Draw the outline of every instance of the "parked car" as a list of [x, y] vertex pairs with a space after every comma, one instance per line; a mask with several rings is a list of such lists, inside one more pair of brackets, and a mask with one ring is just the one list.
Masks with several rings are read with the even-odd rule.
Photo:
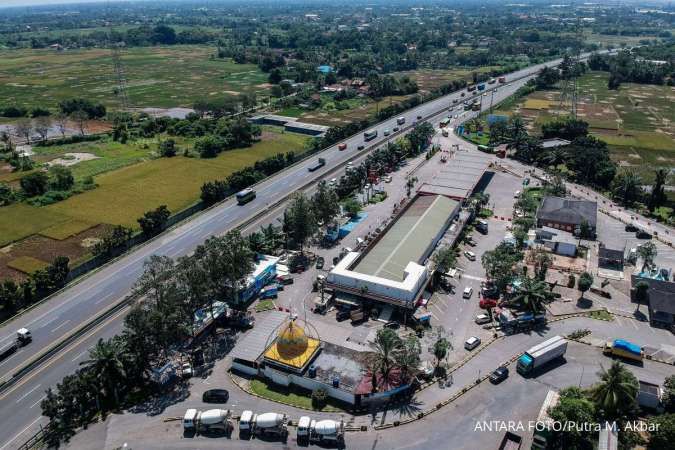
[[464, 254], [465, 257], [471, 261], [475, 261], [476, 259], [476, 254], [470, 251], [465, 251]]
[[471, 351], [477, 347], [481, 344], [481, 340], [477, 337], [473, 336], [466, 340], [466, 341], [464, 345], [464, 348], [469, 351]]
[[339, 322], [344, 321], [351, 318], [351, 311], [347, 310], [339, 310], [336, 314], [336, 320]]
[[466, 240], [466, 243], [470, 246], [474, 247], [478, 244], [472, 239], [470, 238]]
[[643, 230], [638, 230], [635, 235], [637, 239], [651, 239], [652, 237], [653, 236], [649, 233]]
[[323, 269], [325, 262], [324, 258], [322, 257], [318, 257], [316, 263], [316, 268], [319, 269]]
[[514, 197], [515, 198], [519, 198], [519, 197], [521, 193], [520, 189], [519, 191], [518, 189], [516, 192], [515, 190]]
[[181, 374], [182, 378], [191, 378], [193, 375], [193, 369], [190, 363], [186, 362], [181, 365]]
[[202, 401], [206, 403], [227, 403], [229, 398], [229, 392], [225, 389], [209, 389], [203, 393], [202, 397]]
[[476, 316], [475, 321], [476, 324], [480, 325], [489, 323], [491, 321], [489, 315], [485, 314], [480, 314]]
[[509, 371], [507, 367], [502, 366], [496, 369], [490, 374], [489, 379], [493, 384], [497, 384], [501, 382], [507, 378], [509, 374]]
[[384, 327], [387, 328], [393, 329], [397, 329], [401, 326], [400, 325], [398, 322], [394, 321], [390, 321], [386, 323], [385, 323]]
[[289, 275], [278, 275], [276, 278], [279, 283], [283, 285], [287, 285], [292, 284], [294, 283], [294, 279]]

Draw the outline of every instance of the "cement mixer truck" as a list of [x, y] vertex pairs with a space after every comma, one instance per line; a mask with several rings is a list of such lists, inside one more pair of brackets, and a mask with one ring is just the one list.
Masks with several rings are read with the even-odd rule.
[[303, 440], [309, 443], [316, 442], [343, 442], [344, 436], [344, 422], [342, 421], [326, 420], [316, 421], [307, 416], [304, 416], [299, 419], [297, 427], [297, 437], [299, 442]]
[[232, 430], [233, 426], [230, 420], [231, 414], [231, 410], [213, 409], [201, 412], [195, 409], [188, 409], [185, 414], [183, 420], [184, 429], [187, 431], [203, 432], [204, 431], [216, 431], [229, 432]]
[[248, 410], [241, 413], [239, 424], [240, 432], [248, 433], [252, 436], [262, 436], [266, 435], [279, 436], [285, 439], [288, 434], [287, 424], [288, 420], [286, 414], [272, 413], [273, 412], [257, 415]]

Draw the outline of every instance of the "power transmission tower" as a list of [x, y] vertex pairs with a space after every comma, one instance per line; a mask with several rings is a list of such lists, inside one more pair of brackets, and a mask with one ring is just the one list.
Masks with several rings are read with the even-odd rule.
[[127, 82], [123, 64], [121, 58], [121, 50], [124, 46], [124, 42], [114, 42], [113, 31], [112, 24], [109, 30], [109, 43], [111, 51], [111, 56], [114, 70], [116, 85], [115, 92], [120, 101], [122, 108], [126, 110], [129, 106], [127, 91]]
[[579, 43], [574, 55], [568, 58], [567, 63], [562, 65], [562, 81], [558, 109], [558, 115], [569, 113], [575, 120], [577, 117], [578, 95], [578, 80], [581, 58], [581, 26], [577, 21], [577, 29], [575, 34]]

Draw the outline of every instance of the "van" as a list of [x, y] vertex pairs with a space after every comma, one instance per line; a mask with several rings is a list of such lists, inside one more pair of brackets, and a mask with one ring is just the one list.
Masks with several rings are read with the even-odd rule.
[[472, 287], [468, 286], [463, 290], [463, 294], [462, 297], [466, 299], [467, 299], [471, 298], [473, 290]]
[[476, 259], [476, 254], [470, 251], [466, 251], [465, 250], [464, 255], [467, 259], [471, 261], [475, 261]]
[[477, 337], [473, 336], [471, 337], [465, 341], [464, 347], [466, 350], [471, 351], [477, 347], [481, 344], [481, 340]]
[[404, 124], [406, 119], [404, 118], [406, 117], [399, 117], [397, 120], [397, 124], [400, 125]]

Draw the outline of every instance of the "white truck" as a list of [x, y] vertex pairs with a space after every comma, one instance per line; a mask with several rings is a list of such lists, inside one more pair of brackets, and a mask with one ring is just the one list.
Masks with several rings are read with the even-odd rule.
[[315, 442], [334, 442], [341, 443], [344, 439], [344, 422], [327, 419], [327, 420], [316, 421], [307, 416], [304, 416], [299, 419], [297, 427], [297, 437], [299, 441], [304, 440], [310, 443]]
[[32, 336], [30, 331], [26, 328], [22, 328], [17, 330], [16, 339], [7, 341], [4, 344], [0, 345], [0, 361], [7, 358], [16, 352], [20, 348], [24, 346], [29, 344], [32, 340]]
[[215, 409], [208, 410], [203, 412], [195, 409], [188, 409], [185, 414], [183, 420], [184, 430], [189, 431], [201, 432], [204, 431], [219, 431], [228, 432], [232, 430], [233, 426], [230, 420], [231, 414], [231, 410]]
[[533, 372], [549, 362], [564, 355], [567, 348], [567, 342], [563, 336], [556, 336], [531, 348], [527, 351], [518, 359], [517, 366], [517, 370], [521, 375], [525, 376]]
[[248, 433], [252, 436], [259, 436], [268, 435], [279, 436], [285, 439], [288, 434], [288, 429], [287, 425], [288, 419], [286, 415], [272, 412], [258, 415], [248, 410], [243, 412], [240, 417], [239, 424], [240, 433]]

